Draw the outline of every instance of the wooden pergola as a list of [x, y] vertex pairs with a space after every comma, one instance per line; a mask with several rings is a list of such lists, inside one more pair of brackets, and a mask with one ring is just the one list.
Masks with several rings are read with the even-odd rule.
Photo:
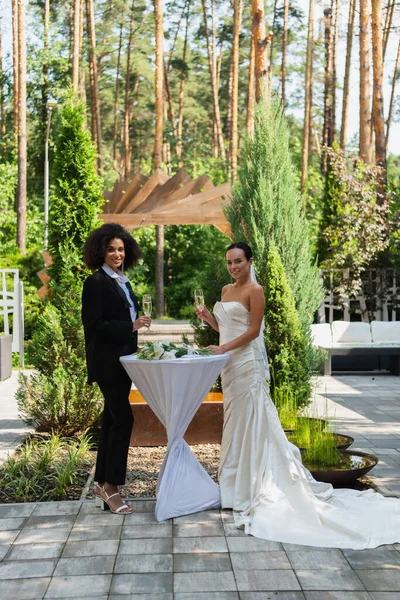
[[229, 202], [230, 184], [226, 183], [215, 187], [210, 179], [204, 174], [193, 180], [182, 168], [174, 176], [170, 177], [161, 170], [156, 170], [151, 176], [147, 177], [138, 172], [131, 181], [117, 181], [113, 190], [104, 192], [105, 204], [100, 218], [105, 222], [117, 222], [129, 229], [133, 229], [148, 225], [163, 225], [206, 224], [213, 225], [229, 237], [230, 227], [223, 211], [223, 205]]

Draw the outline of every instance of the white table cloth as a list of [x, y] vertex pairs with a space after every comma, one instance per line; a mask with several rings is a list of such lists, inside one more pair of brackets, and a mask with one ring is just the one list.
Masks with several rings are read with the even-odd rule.
[[159, 522], [167, 519], [208, 509], [220, 507], [219, 488], [196, 459], [183, 437], [187, 428], [206, 395], [229, 358], [229, 354], [209, 356], [190, 356], [177, 359], [157, 360], [151, 361], [138, 359], [135, 355], [122, 356], [120, 360], [131, 379], [156, 415], [166, 428], [168, 440], [167, 452], [159, 476], [157, 486], [157, 499], [155, 515]]

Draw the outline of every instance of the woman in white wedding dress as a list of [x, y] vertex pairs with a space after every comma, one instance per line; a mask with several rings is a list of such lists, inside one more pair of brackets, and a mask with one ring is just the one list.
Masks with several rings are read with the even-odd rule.
[[262, 326], [265, 304], [263, 290], [251, 277], [252, 251], [245, 242], [230, 245], [226, 253], [227, 269], [236, 282], [222, 288], [221, 301], [215, 304], [213, 316], [206, 307], [196, 313], [220, 334], [220, 346], [209, 346], [215, 354], [229, 352], [231, 357], [221, 374], [224, 399], [224, 423], [219, 474], [222, 508], [231, 508], [234, 512], [235, 523], [239, 527], [244, 525], [246, 533], [269, 540], [315, 546], [359, 549], [400, 542], [400, 499], [386, 498], [371, 490], [361, 492], [348, 489], [333, 489], [331, 485], [316, 481], [302, 464], [299, 450], [288, 441], [282, 428], [266, 382], [268, 365], [263, 356]]

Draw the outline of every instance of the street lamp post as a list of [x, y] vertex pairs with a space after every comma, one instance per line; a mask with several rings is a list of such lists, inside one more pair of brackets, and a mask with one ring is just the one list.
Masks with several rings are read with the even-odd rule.
[[48, 155], [49, 137], [51, 120], [52, 112], [57, 102], [53, 101], [48, 103], [48, 115], [46, 132], [45, 143], [45, 149], [44, 172], [44, 247], [46, 251], [48, 247], [48, 232], [49, 210], [49, 162]]

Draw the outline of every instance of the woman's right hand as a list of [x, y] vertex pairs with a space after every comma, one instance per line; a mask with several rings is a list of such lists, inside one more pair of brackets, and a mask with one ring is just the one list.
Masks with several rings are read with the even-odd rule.
[[209, 310], [204, 306], [200, 307], [195, 304], [195, 311], [198, 318], [204, 321], [208, 322], [212, 317], [212, 316]]
[[151, 317], [142, 315], [144, 316], [139, 317], [134, 321], [133, 326], [133, 330], [135, 331], [143, 327], [145, 327], [150, 328], [151, 324]]

